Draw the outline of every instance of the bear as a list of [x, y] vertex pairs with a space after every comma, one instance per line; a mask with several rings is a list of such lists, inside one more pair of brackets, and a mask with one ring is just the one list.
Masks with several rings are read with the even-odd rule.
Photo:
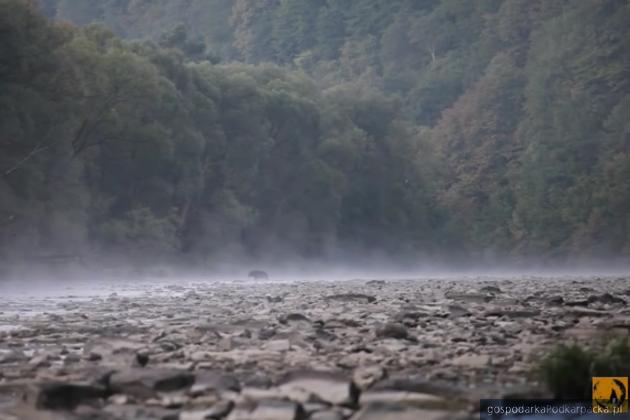
[[253, 270], [249, 272], [248, 277], [252, 278], [256, 280], [263, 279], [267, 279], [269, 278], [268, 274], [264, 271], [260, 270]]

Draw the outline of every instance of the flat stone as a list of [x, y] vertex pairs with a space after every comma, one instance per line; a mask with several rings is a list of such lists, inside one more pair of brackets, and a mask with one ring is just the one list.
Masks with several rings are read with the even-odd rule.
[[148, 398], [154, 396], [157, 391], [165, 392], [178, 390], [190, 387], [195, 382], [195, 375], [188, 371], [178, 370], [160, 369], [132, 368], [127, 370], [119, 372], [115, 372], [110, 378], [110, 389], [115, 393], [131, 395], [140, 398]]
[[354, 415], [350, 420], [454, 420], [455, 418], [453, 413], [449, 411], [419, 409], [396, 406], [378, 406], [367, 406]]
[[484, 368], [490, 365], [491, 361], [490, 356], [486, 355], [467, 354], [458, 357], [452, 360], [451, 363], [456, 366], [468, 367], [473, 368]]
[[485, 312], [484, 315], [486, 317], [490, 317], [495, 316], [499, 317], [516, 318], [528, 318], [535, 317], [540, 315], [541, 311], [536, 309], [520, 309], [522, 310], [514, 309], [494, 309]]
[[451, 404], [449, 400], [433, 395], [425, 393], [420, 393], [400, 391], [368, 391], [360, 395], [360, 405], [394, 404], [414, 407], [418, 408], [441, 409], [448, 409]]
[[482, 293], [487, 293], [500, 294], [503, 292], [502, 291], [499, 287], [490, 285], [482, 287], [479, 291]]
[[[80, 419], [99, 419], [98, 415], [104, 412], [112, 415], [114, 419], [155, 420], [179, 420], [179, 410], [176, 410], [159, 407], [148, 407], [136, 405], [111, 405], [106, 407], [98, 414], [94, 413], [94, 415], [81, 417]], [[112, 417], [105, 417], [105, 419], [110, 420]]]
[[22, 351], [18, 350], [11, 350], [4, 352], [0, 353], [0, 364], [20, 363], [28, 360], [28, 357]]
[[210, 391], [225, 391], [227, 390], [237, 392], [241, 392], [241, 386], [239, 381], [236, 377], [218, 372], [201, 370], [196, 372], [196, 378], [194, 383], [190, 390], [191, 393], [204, 393]]
[[221, 401], [217, 403], [210, 408], [205, 410], [187, 411], [182, 412], [179, 416], [179, 420], [198, 420], [217, 419], [221, 419], [225, 417], [230, 413], [233, 408], [234, 404], [232, 401], [226, 400], [228, 401]]
[[355, 405], [358, 399], [359, 391], [353, 383], [349, 381], [345, 375], [341, 373], [321, 371], [299, 371], [287, 375], [279, 387], [280, 391], [288, 394], [295, 393], [305, 393], [311, 396], [309, 400], [313, 402], [322, 401], [336, 405]]
[[226, 420], [295, 420], [299, 419], [302, 413], [301, 408], [299, 405], [289, 401], [282, 401], [270, 400], [268, 401], [262, 401], [252, 406], [244, 406], [236, 407], [230, 414]]
[[588, 304], [589, 303], [615, 304], [622, 305], [626, 303], [624, 299], [613, 295], [609, 293], [603, 293], [605, 294], [594, 296], [589, 296], [587, 300]]
[[280, 352], [289, 351], [291, 348], [291, 344], [289, 340], [285, 339], [281, 339], [279, 340], [274, 340], [266, 342], [263, 347], [266, 351], [267, 350], [275, 352]]
[[449, 399], [452, 404], [456, 404], [455, 396], [461, 399], [466, 395], [466, 390], [449, 383], [437, 380], [429, 380], [423, 377], [403, 376], [405, 377], [393, 377], [379, 382], [370, 388], [370, 391], [400, 391], [413, 393], [428, 394], [439, 396], [445, 399]]
[[366, 390], [375, 383], [383, 379], [388, 375], [385, 369], [379, 366], [365, 366], [363, 367], [359, 367], [355, 369], [352, 376], [352, 380], [360, 390]]
[[567, 311], [566, 313], [578, 317], [606, 317], [610, 316], [610, 311], [601, 311], [592, 309], [584, 308], [574, 308]]
[[453, 305], [448, 305], [448, 309], [449, 313], [452, 317], [456, 317], [467, 316], [471, 315], [471, 312], [467, 309], [460, 305], [452, 304]]
[[300, 313], [290, 313], [290, 314], [283, 316], [279, 318], [279, 322], [282, 324], [286, 324], [290, 322], [305, 322], [309, 323], [311, 322], [309, 318], [304, 315]]
[[347, 293], [345, 294], [338, 294], [327, 296], [323, 299], [328, 300], [333, 300], [347, 302], [355, 302], [372, 303], [376, 301], [376, 297], [370, 295], [354, 293]]
[[468, 293], [452, 292], [448, 292], [444, 294], [446, 298], [457, 301], [471, 303], [486, 303], [492, 300], [494, 296], [488, 294], [482, 293]]

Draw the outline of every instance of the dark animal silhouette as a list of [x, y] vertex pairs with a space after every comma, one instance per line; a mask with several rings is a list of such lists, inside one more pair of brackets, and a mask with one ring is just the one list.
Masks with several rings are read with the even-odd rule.
[[267, 279], [269, 278], [268, 274], [264, 271], [260, 270], [254, 270], [249, 272], [248, 276], [257, 280], [262, 279]]

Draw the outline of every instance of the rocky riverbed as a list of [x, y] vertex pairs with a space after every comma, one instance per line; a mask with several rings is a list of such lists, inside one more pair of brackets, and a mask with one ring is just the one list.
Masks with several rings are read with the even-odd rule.
[[545, 396], [545, 392], [530, 373], [542, 353], [555, 343], [577, 340], [584, 343], [594, 336], [612, 329], [625, 336], [630, 328], [630, 285], [624, 277], [554, 278], [523, 277], [510, 279], [494, 278], [280, 282], [150, 282], [114, 286], [115, 292], [94, 291], [79, 295], [33, 296], [37, 289], [21, 295], [0, 293], [0, 419], [98, 419], [357, 420], [476, 419], [479, 399], [512, 396]]

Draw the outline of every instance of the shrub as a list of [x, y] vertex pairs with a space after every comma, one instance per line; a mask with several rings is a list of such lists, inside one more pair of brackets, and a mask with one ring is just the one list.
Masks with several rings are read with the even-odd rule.
[[591, 381], [593, 376], [627, 376], [630, 372], [630, 347], [628, 340], [624, 339], [602, 340], [589, 347], [585, 347], [574, 343], [569, 345], [562, 344], [553, 349], [541, 362], [538, 367], [539, 376], [556, 398], [563, 399], [591, 399]]

